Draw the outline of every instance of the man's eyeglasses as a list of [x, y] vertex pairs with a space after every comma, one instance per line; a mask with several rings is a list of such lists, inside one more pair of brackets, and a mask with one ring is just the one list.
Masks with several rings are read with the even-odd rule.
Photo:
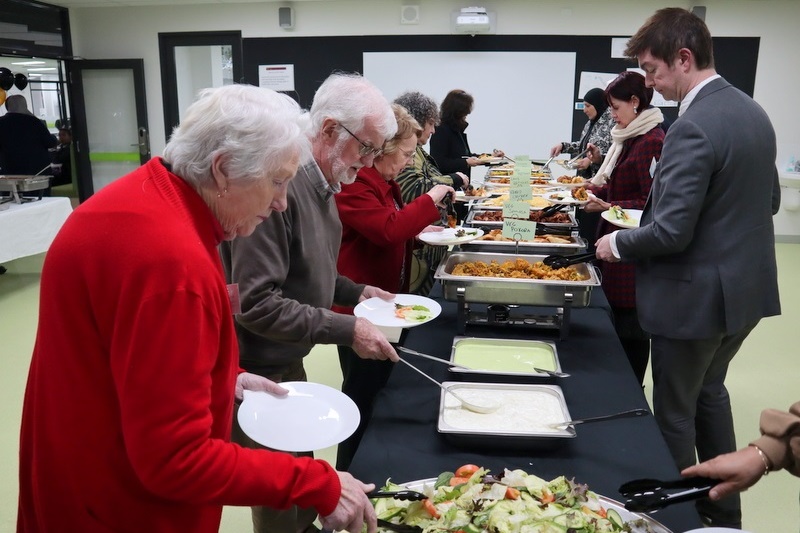
[[364, 142], [341, 123], [339, 125], [351, 136], [358, 141], [361, 146], [359, 149], [359, 155], [363, 157], [373, 155], [371, 156], [377, 157], [383, 154], [383, 148], [377, 148]]

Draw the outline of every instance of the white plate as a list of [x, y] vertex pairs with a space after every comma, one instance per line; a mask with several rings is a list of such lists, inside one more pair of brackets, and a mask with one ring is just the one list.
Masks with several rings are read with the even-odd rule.
[[[598, 494], [598, 498], [605, 509], [613, 509], [618, 512], [624, 521], [629, 522], [636, 520], [641, 520], [647, 526], [639, 527], [634, 526], [632, 533], [673, 533], [666, 526], [644, 513], [634, 513], [626, 510], [623, 504], [615, 500]], [[436, 481], [436, 477], [399, 484], [410, 490], [413, 490], [427, 494], [432, 491]]]
[[543, 195], [543, 197], [554, 203], [570, 205], [585, 205], [589, 200], [581, 201], [576, 199], [572, 197], [571, 191], [557, 191]]
[[[484, 235], [483, 230], [476, 228], [467, 228], [457, 227], [455, 228], [446, 228], [440, 232], [435, 232], [431, 231], [422, 233], [418, 236], [420, 240], [430, 245], [439, 246], [446, 246], [465, 243], [472, 241]], [[456, 238], [455, 234], [461, 228], [469, 234]]]
[[639, 227], [639, 222], [642, 215], [642, 210], [634, 209], [624, 209], [625, 213], [627, 213], [631, 220], [625, 222], [617, 219], [611, 215], [611, 211], [608, 210], [601, 212], [601, 217], [613, 225], [622, 228], [635, 228]]
[[[435, 318], [441, 313], [441, 306], [435, 301], [429, 298], [411, 294], [397, 294], [395, 300], [391, 301], [387, 301], [377, 297], [371, 298], [359, 303], [354, 309], [354, 316], [365, 318], [376, 326], [405, 328], [417, 326], [426, 323]], [[402, 305], [421, 305], [426, 307], [430, 310], [431, 316], [429, 319], [422, 321], [409, 321], [402, 318], [398, 318], [395, 314], [395, 303]]]
[[244, 402], [239, 407], [237, 418], [240, 426], [246, 435], [258, 443], [271, 449], [292, 452], [302, 452], [320, 450], [340, 443], [352, 434], [358, 426], [360, 419], [359, 410], [353, 401], [342, 392], [322, 384], [307, 382], [285, 382], [280, 385], [290, 391], [287, 396], [277, 396], [265, 392], [244, 390]]

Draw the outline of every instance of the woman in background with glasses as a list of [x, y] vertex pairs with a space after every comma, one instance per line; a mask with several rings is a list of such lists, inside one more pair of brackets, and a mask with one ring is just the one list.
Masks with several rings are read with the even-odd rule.
[[[392, 105], [398, 125], [397, 134], [383, 147], [383, 153], [375, 158], [373, 166], [361, 168], [354, 183], [343, 186], [341, 191], [335, 198], [343, 228], [341, 247], [338, 262], [338, 272], [355, 282], [374, 286], [393, 293], [408, 293], [411, 256], [415, 236], [424, 231], [442, 231], [441, 227], [429, 225], [440, 219], [439, 208], [446, 196], [455, 194], [453, 188], [446, 185], [437, 185], [408, 204], [404, 204], [396, 178], [399, 172], [408, 165], [414, 156], [420, 127], [416, 120], [400, 105]], [[338, 346], [343, 378], [342, 391], [354, 400], [361, 413], [361, 422], [355, 433], [339, 445], [336, 467], [344, 470], [348, 468], [371, 414], [374, 397], [387, 381], [394, 364], [390, 362], [362, 360], [349, 346]], [[352, 308], [335, 308], [336, 312], [352, 314]]]
[[[401, 171], [396, 180], [399, 185], [403, 201], [408, 204], [440, 183], [457, 189], [466, 188], [470, 183], [469, 177], [462, 172], [442, 173], [433, 157], [426, 152], [424, 148], [440, 122], [439, 107], [432, 99], [419, 92], [406, 92], [397, 97], [393, 102], [404, 107], [414, 118], [422, 128], [417, 136], [416, 152], [410, 164]], [[413, 249], [409, 289], [411, 293], [427, 296], [432, 288], [434, 280], [434, 271], [447, 251], [447, 247], [426, 245]], [[446, 226], [446, 209], [441, 209], [441, 225]]]

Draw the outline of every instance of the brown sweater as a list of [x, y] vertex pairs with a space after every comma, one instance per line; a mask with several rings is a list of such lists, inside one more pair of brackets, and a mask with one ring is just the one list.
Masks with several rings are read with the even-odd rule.
[[337, 274], [337, 265], [342, 229], [333, 195], [324, 182], [318, 166], [314, 162], [300, 167], [288, 190], [288, 209], [282, 213], [274, 213], [257, 227], [252, 236], [222, 243], [220, 251], [228, 283], [239, 283], [242, 313], [234, 317], [240, 350], [240, 365], [247, 371], [261, 375], [272, 375], [306, 355], [315, 344], [352, 345], [355, 325], [355, 317], [332, 312], [329, 308], [335, 303], [345, 306], [355, 306], [365, 287]]
[[760, 421], [761, 437], [751, 443], [761, 449], [770, 461], [774, 470], [785, 469], [795, 475], [800, 477], [800, 400], [791, 406], [788, 412], [772, 409], [767, 409], [762, 412]]

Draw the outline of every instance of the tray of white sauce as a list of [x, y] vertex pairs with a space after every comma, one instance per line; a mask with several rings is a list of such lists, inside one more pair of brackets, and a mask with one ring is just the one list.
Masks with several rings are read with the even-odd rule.
[[539, 370], [562, 372], [556, 346], [553, 342], [524, 340], [468, 337], [457, 336], [454, 339], [451, 351], [450, 361], [455, 364], [462, 365], [469, 368], [449, 367], [454, 379], [499, 382], [540, 382], [558, 380]]
[[456, 445], [532, 449], [556, 446], [576, 436], [574, 427], [570, 426], [554, 428], [550, 425], [571, 420], [562, 389], [555, 384], [444, 382], [443, 384], [465, 400], [478, 405], [499, 405], [498, 409], [491, 413], [478, 413], [465, 409], [456, 398], [442, 390], [437, 430]]

